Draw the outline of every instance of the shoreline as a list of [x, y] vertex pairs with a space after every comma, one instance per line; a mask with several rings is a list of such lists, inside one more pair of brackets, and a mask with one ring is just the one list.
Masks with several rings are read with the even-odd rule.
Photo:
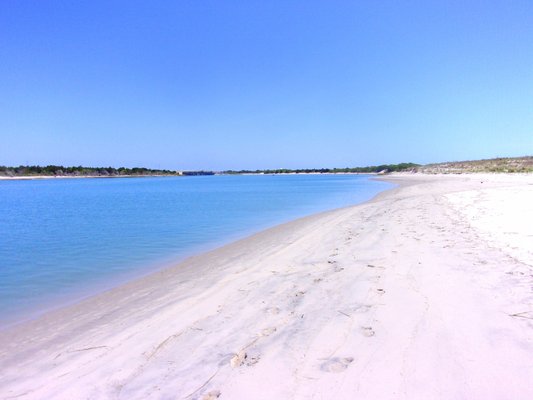
[[[464, 331], [468, 318], [461, 319], [462, 313], [478, 311], [494, 317], [491, 310], [466, 307], [457, 318], [448, 309], [455, 300], [441, 288], [430, 273], [420, 270], [415, 274], [403, 271], [417, 268], [421, 261], [443, 265], [449, 269], [437, 270], [443, 283], [452, 282], [468, 291], [465, 281], [475, 280], [480, 271], [460, 273], [431, 252], [442, 252], [460, 265], [468, 252], [487, 259], [487, 250], [504, 265], [511, 263], [498, 247], [489, 249], [474, 231], [456, 232], [454, 226], [444, 223], [450, 215], [462, 224], [458, 211], [446, 203], [451, 195], [466, 210], [463, 192], [520, 187], [531, 180], [530, 176], [429, 176], [393, 174], [378, 178], [401, 185], [383, 192], [365, 203], [312, 215], [270, 228], [208, 252], [188, 258], [181, 263], [89, 298], [77, 304], [53, 311], [35, 320], [21, 323], [0, 332], [0, 357], [6, 377], [0, 379], [0, 395], [12, 396], [27, 392], [22, 398], [41, 398], [61, 394], [73, 398], [165, 398], [165, 392], [181, 398], [199, 398], [219, 389], [225, 398], [234, 398], [256, 384], [266, 390], [258, 398], [272, 398], [273, 382], [283, 382], [276, 389], [277, 398], [287, 398], [289, 393], [296, 393], [295, 398], [308, 398], [313, 393], [329, 394], [336, 390], [341, 398], [364, 394], [387, 398], [377, 382], [389, 376], [388, 388], [395, 388], [398, 398], [421, 398], [435, 393], [436, 381], [424, 388], [401, 382], [400, 374], [412, 362], [419, 361], [444, 381], [440, 391], [477, 395], [487, 392], [475, 380], [492, 376], [492, 371], [467, 371], [476, 376], [469, 389], [455, 380], [451, 388], [446, 376], [430, 367], [429, 355], [422, 352], [410, 353], [414, 346], [421, 349], [430, 344], [427, 339], [438, 333], [439, 319], [428, 317], [419, 293], [411, 287], [410, 279], [423, 281], [432, 290], [417, 287], [429, 297], [425, 301], [441, 311], [440, 319], [454, 318], [459, 332]], [[514, 347], [515, 363], [499, 352], [491, 355], [511, 367], [515, 383], [529, 371], [518, 371], [512, 365], [523, 363], [522, 353]], [[459, 254], [444, 247], [459, 234], [474, 244]], [[497, 320], [519, 340], [524, 340], [522, 322], [508, 317], [513, 322]], [[503, 271], [486, 274], [494, 286], [507, 274]], [[443, 224], [445, 240], [424, 224]], [[407, 361], [396, 363], [395, 346], [408, 353]], [[427, 333], [405, 348], [412, 330]], [[453, 367], [447, 359], [437, 358], [446, 372], [454, 376]], [[482, 351], [471, 355], [476, 365], [486, 361]], [[478, 306], [476, 298], [461, 292], [464, 300]], [[474, 285], [476, 294], [486, 300], [482, 285]], [[358, 380], [357, 388], [345, 382], [345, 375]], [[526, 388], [519, 385], [518, 389], [506, 388], [509, 393], [522, 394]], [[293, 376], [295, 367], [301, 378], [287, 382], [286, 376]], [[456, 344], [458, 356], [467, 351], [458, 343], [445, 341]], [[415, 323], [421, 319], [428, 324], [427, 331]], [[429, 209], [434, 210], [440, 221], [433, 221]], [[419, 379], [421, 371], [414, 370], [412, 380]], [[418, 206], [407, 212], [401, 204]], [[401, 320], [395, 313], [405, 305]], [[437, 204], [430, 203], [427, 196], [439, 199]], [[118, 396], [112, 382], [120, 382]], [[380, 305], [390, 295], [395, 301]], [[480, 337], [486, 332], [471, 328]], [[361, 374], [366, 374], [369, 381], [360, 381]], [[172, 384], [162, 376], [174, 376]], [[156, 384], [160, 390], [146, 392]], [[482, 336], [477, 348], [486, 342]], [[458, 241], [455, 247], [468, 246]], [[309, 382], [303, 375], [315, 377]], [[380, 346], [391, 351], [388, 355]]]
[[163, 177], [185, 177], [208, 176], [236, 176], [240, 175], [249, 176], [259, 176], [312, 175], [368, 175], [385, 178], [399, 176], [482, 176], [486, 175], [491, 176], [526, 176], [531, 173], [525, 172], [515, 172], [511, 173], [499, 172], [488, 172], [483, 171], [479, 172], [395, 172], [391, 173], [369, 172], [326, 172], [290, 173], [242, 173], [238, 174], [218, 173], [202, 175], [183, 175], [178, 174], [174, 175], [115, 175], [111, 176], [99, 175], [73, 176], [33, 176], [29, 175], [21, 176], [0, 176], [0, 181], [32, 180], [51, 179], [80, 179], [84, 178], [88, 179], [109, 178], [140, 178]]
[[[198, 245], [193, 249], [188, 250], [179, 256], [171, 255], [155, 260], [139, 271], [124, 273], [118, 277], [113, 277], [107, 282], [97, 282], [88, 287], [80, 288], [80, 294], [69, 293], [59, 297], [45, 300], [41, 303], [39, 308], [29, 308], [23, 311], [21, 316], [12, 315], [0, 320], [0, 332], [37, 320], [51, 313], [63, 310], [89, 300], [104, 293], [114, 290], [128, 284], [145, 278], [153, 274], [172, 268], [179, 268], [181, 264], [192, 258], [221, 249], [226, 246], [240, 242], [265, 231], [303, 219], [310, 218], [323, 214], [356, 206], [371, 201], [382, 192], [395, 188], [383, 189], [383, 190], [369, 199], [362, 202], [316, 212], [298, 217], [283, 218], [281, 221], [264, 223], [260, 226], [247, 229], [239, 233], [234, 233], [211, 242]], [[365, 174], [353, 173], [357, 175], [369, 175], [368, 180], [373, 180], [372, 174]], [[103, 178], [119, 178], [119, 176], [102, 177]], [[156, 177], [154, 174], [140, 177]], [[79, 176], [71, 178], [92, 178]], [[348, 175], [344, 172], [339, 175]], [[139, 176], [126, 176], [134, 178]]]
[[27, 180], [31, 180], [52, 179], [50, 180], [59, 179], [80, 179], [84, 178], [88, 179], [109, 178], [139, 178], [162, 177], [186, 177], [209, 176], [236, 176], [240, 175], [263, 176], [290, 175], [373, 175], [380, 176], [385, 174], [370, 172], [361, 173], [359, 172], [341, 172], [335, 173], [331, 172], [323, 173], [314, 172], [306, 173], [277, 173], [273, 174], [257, 173], [245, 173], [239, 174], [217, 173], [215, 172], [214, 174], [196, 175], [177, 174], [173, 175], [111, 175], [113, 176], [97, 175], [71, 176], [57, 175], [59, 176], [39, 175], [9, 176], [0, 176], [0, 181]]

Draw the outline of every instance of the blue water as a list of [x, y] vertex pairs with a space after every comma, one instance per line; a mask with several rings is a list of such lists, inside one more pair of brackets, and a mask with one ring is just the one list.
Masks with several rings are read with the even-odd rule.
[[391, 185], [370, 180], [368, 176], [346, 175], [302, 175], [266, 176], [217, 176], [185, 177], [0, 181], [0, 326], [27, 318], [52, 306], [74, 300], [169, 264], [197, 252], [208, 249], [270, 226], [309, 214], [363, 202]]

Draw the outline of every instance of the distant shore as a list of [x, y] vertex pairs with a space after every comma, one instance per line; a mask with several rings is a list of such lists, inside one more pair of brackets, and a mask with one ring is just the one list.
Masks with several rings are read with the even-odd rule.
[[404, 173], [441, 174], [502, 173], [533, 173], [533, 156], [523, 156], [521, 157], [501, 158], [465, 161], [450, 162], [422, 165], [410, 162], [395, 164], [386, 164], [361, 167], [329, 168], [305, 168], [295, 169], [287, 168], [246, 170], [248, 169], [236, 170], [165, 170], [140, 167], [129, 168], [121, 167], [117, 168], [111, 167], [67, 167], [54, 165], [42, 166], [24, 166], [12, 167], [0, 166], [0, 180], [13, 179], [23, 179], [84, 178], [119, 177], [182, 176], [223, 175], [274, 175], [315, 174], [375, 174]]
[[359, 173], [363, 174], [370, 173], [374, 173], [397, 172], [409, 170], [418, 165], [413, 163], [401, 163], [399, 164], [387, 164], [375, 166], [359, 167], [333, 168], [280, 169], [232, 170], [221, 170], [217, 171], [209, 170], [165, 170], [140, 167], [129, 168], [123, 167], [94, 167], [72, 166], [50, 165], [45, 166], [31, 165], [21, 165], [17, 167], [12, 167], [0, 166], [0, 176], [10, 178], [35, 179], [35, 177], [71, 177], [75, 178], [80, 177], [126, 177], [133, 176], [137, 177], [152, 176], [192, 176], [215, 175], [240, 175], [259, 174], [263, 175], [280, 174], [316, 174]]
[[533, 201], [533, 175], [472, 175], [436, 176], [407, 174], [384, 177], [400, 187], [382, 193], [369, 202], [296, 220], [270, 229], [81, 302], [0, 332], [0, 397], [28, 399], [57, 398], [122, 399], [183, 398], [192, 399], [247, 398], [253, 387], [254, 399], [360, 398], [387, 399], [467, 398], [533, 398], [530, 321], [533, 316], [529, 300], [533, 259], [531, 223], [524, 219]]
[[109, 176], [97, 175], [75, 176], [48, 176], [44, 175], [32, 176], [13, 176], [15, 177], [0, 176], [0, 180], [27, 180], [50, 179], [65, 179], [96, 178], [139, 178], [162, 177], [173, 177], [196, 176], [200, 176], [229, 175], [227, 176], [236, 175], [249, 175], [253, 176], [262, 175], [270, 176], [275, 175], [384, 175], [379, 173], [369, 172], [364, 173], [360, 172], [327, 172], [325, 173], [313, 172], [307, 173], [277, 173], [273, 174], [257, 173], [241, 173], [237, 174], [215, 173], [207, 175], [115, 175]]

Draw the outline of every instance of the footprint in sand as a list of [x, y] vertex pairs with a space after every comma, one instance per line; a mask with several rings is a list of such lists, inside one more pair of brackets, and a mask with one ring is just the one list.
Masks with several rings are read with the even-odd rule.
[[372, 305], [367, 305], [364, 304], [356, 306], [353, 310], [356, 313], [365, 313], [369, 311], [371, 309]]
[[330, 257], [334, 257], [339, 255], [338, 248], [335, 248], [333, 252], [330, 255]]
[[260, 359], [260, 355], [255, 355], [257, 356], [253, 356], [247, 357], [246, 363], [246, 366], [252, 366], [258, 363]]
[[233, 368], [237, 368], [241, 366], [242, 365], [250, 366], [254, 365], [259, 362], [260, 358], [260, 355], [257, 355], [251, 356], [243, 350], [241, 350], [241, 351], [234, 355], [230, 360], [230, 366]]
[[236, 354], [232, 357], [230, 361], [230, 365], [232, 368], [236, 368], [240, 366], [245, 362], [248, 357], [247, 353], [244, 351], [242, 350]]
[[277, 328], [275, 327], [269, 327], [271, 328], [266, 328], [262, 330], [261, 335], [264, 336], [268, 336], [275, 332], [276, 332]]
[[354, 361], [354, 357], [350, 357], [342, 358], [336, 357], [331, 359], [330, 359], [323, 363], [320, 368], [322, 371], [335, 373], [339, 373], [347, 369], [348, 366]]
[[280, 309], [277, 307], [269, 307], [265, 309], [265, 313], [266, 312], [270, 314], [276, 315], [280, 313]]
[[218, 390], [213, 390], [206, 394], [202, 397], [202, 400], [213, 400], [217, 399], [221, 396], [221, 392]]
[[375, 335], [375, 332], [372, 327], [361, 327], [361, 331], [363, 335], [367, 337], [371, 337]]

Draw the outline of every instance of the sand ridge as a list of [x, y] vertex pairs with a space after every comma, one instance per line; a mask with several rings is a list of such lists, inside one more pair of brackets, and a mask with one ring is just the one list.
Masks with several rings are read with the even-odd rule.
[[[268, 230], [95, 297], [0, 333], [0, 398], [40, 399], [47, 398], [84, 399], [279, 399], [517, 399], [533, 397], [533, 315], [531, 287], [533, 271], [527, 247], [532, 225], [512, 222], [529, 218], [527, 202], [533, 192], [533, 176], [487, 175], [438, 176], [400, 175], [385, 178], [401, 186], [379, 195], [371, 202], [297, 220]], [[514, 240], [510, 244], [494, 231], [511, 222]]]

